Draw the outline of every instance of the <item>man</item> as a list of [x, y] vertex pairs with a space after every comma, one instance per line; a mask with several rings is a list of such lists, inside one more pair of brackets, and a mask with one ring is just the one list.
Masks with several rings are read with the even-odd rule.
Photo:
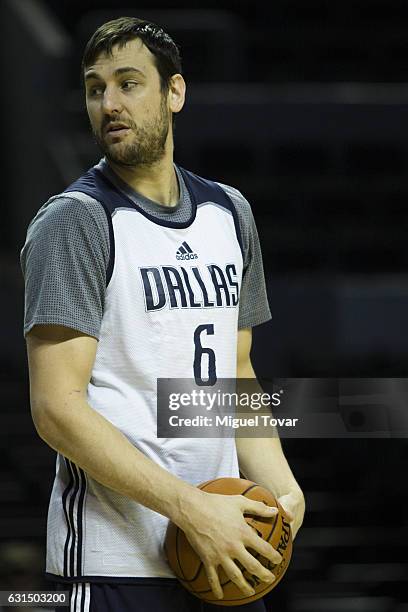
[[[162, 543], [169, 518], [182, 529], [202, 559], [214, 594], [221, 599], [223, 594], [217, 572], [219, 565], [246, 596], [253, 592], [239, 568], [240, 563], [266, 583], [275, 578], [246, 548], [251, 548], [277, 564], [282, 557], [247, 525], [243, 512], [271, 517], [275, 510], [240, 496], [217, 496], [200, 491], [193, 485], [222, 476], [239, 477], [239, 469], [249, 478], [271, 489], [287, 511], [295, 535], [303, 519], [304, 499], [285, 459], [278, 439], [163, 439], [156, 436], [156, 378], [194, 378], [198, 384], [219, 378], [255, 377], [250, 361], [251, 327], [270, 319], [257, 234], [248, 203], [236, 189], [205, 180], [173, 164], [173, 115], [184, 107], [185, 88], [177, 46], [159, 26], [132, 18], [121, 18], [100, 26], [86, 46], [83, 62], [86, 103], [93, 134], [106, 157], [61, 194], [50, 199], [31, 221], [21, 259], [26, 282], [25, 330], [29, 362], [32, 416], [39, 435], [58, 452], [56, 475], [50, 503], [47, 533], [47, 575], [56, 582], [71, 585], [71, 610], [193, 611], [203, 609], [201, 602], [179, 586], [165, 560]], [[260, 601], [246, 606], [252, 611], [265, 609]]]

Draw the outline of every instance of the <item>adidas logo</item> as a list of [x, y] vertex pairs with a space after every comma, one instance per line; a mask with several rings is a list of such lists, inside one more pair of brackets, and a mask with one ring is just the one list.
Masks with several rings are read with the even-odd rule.
[[192, 251], [191, 247], [184, 241], [181, 245], [176, 252], [176, 259], [179, 260], [186, 260], [197, 259], [198, 255]]

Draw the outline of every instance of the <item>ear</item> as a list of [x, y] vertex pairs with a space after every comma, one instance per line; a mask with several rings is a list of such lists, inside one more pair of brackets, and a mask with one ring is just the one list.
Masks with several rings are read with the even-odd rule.
[[185, 100], [186, 84], [182, 75], [180, 74], [173, 74], [170, 80], [168, 97], [169, 103], [169, 107], [172, 113], [177, 113], [181, 111], [184, 105]]

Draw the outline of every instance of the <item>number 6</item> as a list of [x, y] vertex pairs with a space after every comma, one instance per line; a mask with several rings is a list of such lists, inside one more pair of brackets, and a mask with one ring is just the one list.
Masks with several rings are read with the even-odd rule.
[[[194, 339], [195, 349], [193, 369], [196, 384], [202, 386], [212, 386], [217, 382], [216, 369], [216, 360], [215, 353], [211, 348], [203, 347], [201, 344], [201, 333], [205, 331], [209, 335], [214, 335], [214, 324], [204, 324], [197, 327], [194, 332]], [[203, 354], [208, 355], [208, 379], [203, 379], [201, 375], [202, 364], [201, 363]]]

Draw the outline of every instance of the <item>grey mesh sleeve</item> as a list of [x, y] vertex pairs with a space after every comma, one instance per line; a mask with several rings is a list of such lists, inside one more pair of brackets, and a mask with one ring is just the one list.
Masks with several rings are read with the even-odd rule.
[[220, 184], [234, 204], [238, 215], [242, 238], [244, 254], [244, 266], [242, 283], [240, 295], [240, 306], [238, 324], [238, 329], [256, 326], [271, 319], [271, 315], [268, 302], [264, 274], [261, 249], [255, 222], [249, 203], [239, 191], [227, 185]]
[[26, 242], [21, 252], [20, 260], [25, 283], [24, 336], [37, 324], [57, 324], [75, 329], [98, 339], [101, 325], [106, 287], [106, 274], [110, 250], [108, 221], [103, 207], [96, 201], [83, 194], [69, 195], [52, 197], [38, 212], [28, 227]]

